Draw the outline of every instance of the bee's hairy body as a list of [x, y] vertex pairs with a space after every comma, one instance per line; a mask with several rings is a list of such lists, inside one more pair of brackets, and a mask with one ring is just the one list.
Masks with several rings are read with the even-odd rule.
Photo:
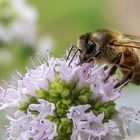
[[[136, 84], [140, 84], [140, 65], [138, 53], [136, 48], [130, 47], [126, 47], [119, 45], [118, 46], [113, 44], [115, 42], [124, 42], [125, 46], [132, 46], [134, 45], [132, 41], [131, 43], [128, 38], [122, 34], [121, 33], [109, 30], [104, 29], [102, 30], [98, 30], [94, 32], [88, 33], [81, 35], [78, 41], [78, 47], [81, 51], [80, 54], [80, 58], [82, 63], [86, 62], [93, 58], [94, 59], [98, 62], [96, 63], [105, 64], [114, 65], [115, 68], [115, 65], [120, 68], [121, 71], [125, 78], [129, 73], [131, 71], [132, 71], [132, 75], [131, 79], [130, 79], [132, 83]], [[121, 57], [119, 61], [118, 54], [121, 54]], [[96, 56], [96, 53], [99, 49], [100, 51]], [[90, 46], [91, 44], [92, 48], [92, 50]], [[90, 44], [89, 45], [89, 40], [90, 42]]]

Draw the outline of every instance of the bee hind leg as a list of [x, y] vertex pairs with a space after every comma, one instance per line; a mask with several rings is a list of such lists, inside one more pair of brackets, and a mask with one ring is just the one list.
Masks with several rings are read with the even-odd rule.
[[123, 86], [127, 85], [132, 78], [133, 74], [133, 69], [130, 67], [123, 65], [119, 65], [120, 68], [130, 71], [126, 77], [125, 77], [119, 82], [114, 86], [115, 89], [123, 85]]
[[109, 71], [108, 75], [105, 79], [105, 81], [111, 76], [115, 73], [118, 67], [117, 65], [120, 63], [122, 55], [121, 51], [120, 53], [117, 54], [117, 55], [112, 62], [113, 64], [114, 62], [114, 64]]

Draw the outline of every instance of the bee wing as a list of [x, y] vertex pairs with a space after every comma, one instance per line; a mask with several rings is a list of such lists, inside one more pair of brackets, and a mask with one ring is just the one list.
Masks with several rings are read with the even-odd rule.
[[140, 42], [140, 37], [135, 35], [125, 34], [123, 34], [123, 36], [131, 40], [138, 42]]
[[113, 45], [119, 47], [128, 47], [140, 49], [140, 37], [132, 35], [127, 34], [123, 34], [122, 37], [117, 40], [114, 40], [112, 44]]

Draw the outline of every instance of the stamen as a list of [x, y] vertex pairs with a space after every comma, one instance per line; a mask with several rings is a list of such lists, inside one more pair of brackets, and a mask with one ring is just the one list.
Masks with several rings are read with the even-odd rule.
[[13, 85], [11, 84], [13, 83], [8, 83], [7, 81], [3, 80], [0, 81], [2, 82], [6, 85], [11, 88], [17, 89], [17, 87]]
[[38, 54], [36, 52], [35, 56], [36, 54], [36, 58], [40, 65], [41, 64], [43, 63], [41, 61]]
[[0, 90], [2, 91], [6, 91], [1, 87], [0, 85]]
[[34, 68], [38, 68], [37, 67], [32, 58], [30, 56], [30, 60]]
[[22, 78], [23, 77], [21, 73], [17, 70], [15, 70], [15, 72], [18, 76]]

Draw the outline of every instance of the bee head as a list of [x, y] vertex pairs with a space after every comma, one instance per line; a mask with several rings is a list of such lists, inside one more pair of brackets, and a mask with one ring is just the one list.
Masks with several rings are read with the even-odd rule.
[[90, 33], [86, 33], [86, 34], [80, 36], [78, 42], [78, 47], [81, 51], [79, 55], [80, 57], [81, 64], [87, 62], [91, 61], [92, 58], [93, 60], [93, 57], [95, 54], [97, 50], [97, 46], [96, 42], [92, 39]]

